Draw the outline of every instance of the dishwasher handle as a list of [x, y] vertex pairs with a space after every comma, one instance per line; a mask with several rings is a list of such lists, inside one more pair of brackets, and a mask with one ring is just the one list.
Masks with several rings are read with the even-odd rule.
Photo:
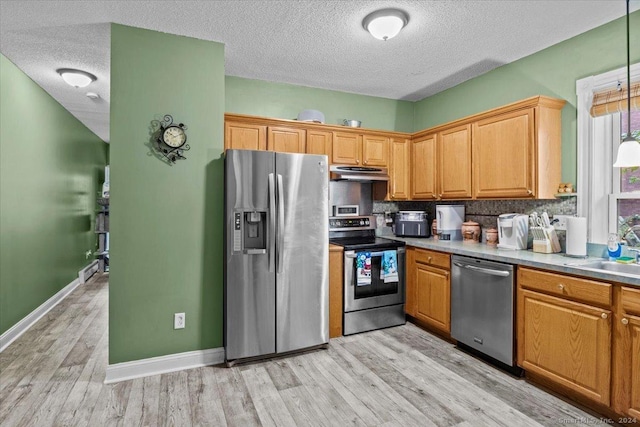
[[454, 261], [454, 265], [463, 268], [491, 275], [503, 277], [507, 277], [511, 275], [510, 271], [497, 270], [479, 267], [472, 265], [458, 263]]

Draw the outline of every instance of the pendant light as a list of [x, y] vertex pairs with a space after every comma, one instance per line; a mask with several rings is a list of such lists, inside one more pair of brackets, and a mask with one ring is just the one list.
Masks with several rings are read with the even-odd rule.
[[630, 66], [630, 47], [629, 24], [629, 0], [626, 1], [627, 50], [627, 117], [628, 123], [627, 135], [618, 148], [617, 159], [613, 166], [619, 168], [637, 167], [640, 166], [640, 143], [632, 136], [631, 121], [631, 89]]

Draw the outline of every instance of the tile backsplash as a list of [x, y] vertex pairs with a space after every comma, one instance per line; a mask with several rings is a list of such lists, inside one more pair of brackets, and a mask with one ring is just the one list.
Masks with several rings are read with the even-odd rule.
[[[373, 201], [373, 213], [397, 212], [401, 210], [412, 210], [427, 211], [430, 223], [435, 216], [435, 206], [449, 204], [465, 206], [465, 216], [467, 221], [474, 221], [479, 223], [483, 229], [496, 228], [498, 216], [504, 213], [519, 213], [530, 214], [535, 211], [539, 213], [546, 212], [551, 216], [558, 214], [567, 215], [576, 215], [577, 209], [576, 196], [557, 199], [533, 200], [478, 200], [443, 202], [409, 201], [386, 202], [380, 201]], [[558, 236], [564, 250], [565, 232], [559, 231]]]

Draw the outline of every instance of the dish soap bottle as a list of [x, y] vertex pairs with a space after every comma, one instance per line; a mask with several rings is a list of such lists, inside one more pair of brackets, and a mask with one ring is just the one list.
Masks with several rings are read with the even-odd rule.
[[608, 245], [607, 245], [609, 260], [614, 261], [621, 256], [621, 246], [619, 242], [617, 233], [610, 233], [608, 237]]

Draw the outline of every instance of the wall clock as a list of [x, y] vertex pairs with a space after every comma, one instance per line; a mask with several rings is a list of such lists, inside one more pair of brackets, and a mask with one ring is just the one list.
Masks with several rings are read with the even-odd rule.
[[175, 163], [177, 159], [187, 159], [184, 155], [184, 151], [188, 151], [191, 147], [186, 143], [187, 139], [186, 131], [188, 127], [182, 123], [176, 124], [173, 121], [173, 116], [166, 114], [160, 124], [159, 134], [156, 140], [156, 150], [162, 154], [169, 162], [171, 164]]

